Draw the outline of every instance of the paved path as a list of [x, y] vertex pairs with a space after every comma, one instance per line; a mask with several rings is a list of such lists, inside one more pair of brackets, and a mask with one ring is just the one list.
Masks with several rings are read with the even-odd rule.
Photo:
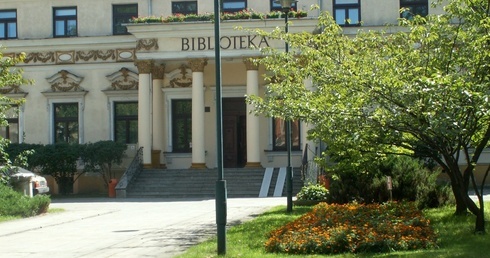
[[[215, 213], [215, 200], [153, 199], [130, 199], [89, 198], [85, 199], [72, 199], [54, 200], [50, 208], [64, 208], [64, 212], [47, 214], [30, 218], [0, 223], [0, 257], [47, 257], [52, 258], [63, 257], [172, 257], [183, 252], [189, 247], [206, 239], [216, 234]], [[286, 198], [227, 198], [227, 216], [228, 226], [251, 218], [274, 206], [286, 204]]]

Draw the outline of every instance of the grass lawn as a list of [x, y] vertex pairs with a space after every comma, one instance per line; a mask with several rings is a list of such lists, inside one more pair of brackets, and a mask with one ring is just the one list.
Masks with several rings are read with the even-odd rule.
[[[4, 222], [18, 219], [22, 219], [24, 217], [18, 216], [4, 216], [0, 215], [0, 223]], [[47, 213], [57, 213], [62, 212], [65, 210], [61, 208], [49, 208]]]
[[[430, 250], [384, 253], [386, 254], [353, 254], [333, 255], [328, 257], [428, 257], [432, 258], [439, 257], [488, 257], [490, 254], [490, 234], [482, 235], [473, 235], [475, 217], [472, 215], [461, 217], [455, 217], [452, 215], [455, 209], [454, 207], [443, 208], [426, 210], [424, 213], [431, 223], [438, 235], [438, 242], [439, 248]], [[293, 212], [290, 216], [285, 213], [285, 207], [276, 207], [253, 220], [231, 228], [227, 230], [226, 239], [227, 253], [224, 257], [326, 257], [323, 255], [312, 255], [306, 256], [302, 255], [272, 254], [265, 253], [264, 244], [267, 239], [267, 234], [271, 231], [297, 218], [311, 209], [310, 207], [295, 207]], [[196, 257], [218, 257], [217, 251], [216, 237], [191, 248], [187, 252], [177, 257], [181, 258]], [[486, 218], [490, 218], [490, 214], [487, 208]], [[487, 232], [490, 232], [490, 224], [487, 223]], [[490, 203], [486, 203], [486, 207], [490, 207]]]

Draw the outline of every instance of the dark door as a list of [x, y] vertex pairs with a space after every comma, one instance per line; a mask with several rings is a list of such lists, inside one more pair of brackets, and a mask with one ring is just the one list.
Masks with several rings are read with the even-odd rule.
[[243, 167], [246, 163], [246, 107], [244, 98], [225, 98], [223, 101], [223, 166], [227, 168]]

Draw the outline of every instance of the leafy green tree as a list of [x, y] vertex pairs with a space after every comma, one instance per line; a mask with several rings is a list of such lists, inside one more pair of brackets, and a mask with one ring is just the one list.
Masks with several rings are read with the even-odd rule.
[[59, 187], [59, 193], [65, 195], [73, 192], [73, 183], [84, 173], [77, 170], [77, 163], [82, 151], [82, 146], [78, 144], [56, 143], [37, 148], [33, 155], [29, 159], [29, 166], [38, 170], [43, 174], [52, 176], [55, 180]]
[[[9, 57], [5, 57], [1, 51], [0, 53], [0, 89], [8, 87], [15, 87], [26, 84], [30, 84], [32, 82], [22, 77], [23, 71], [14, 67], [16, 64], [23, 61], [26, 55], [22, 54], [15, 58]], [[4, 150], [10, 145], [10, 141], [0, 136], [0, 164], [2, 167], [0, 170], [0, 183], [6, 184], [8, 181], [10, 168], [12, 164], [12, 158]], [[24, 103], [24, 99], [14, 99], [0, 93], [0, 127], [4, 127], [8, 126], [7, 117], [9, 110]], [[21, 165], [24, 160], [21, 155], [13, 161], [17, 161], [15, 165]], [[18, 109], [14, 110], [18, 112]]]
[[[327, 143], [329, 152], [341, 157], [357, 158], [361, 164], [388, 154], [417, 155], [434, 160], [449, 177], [456, 202], [456, 215], [470, 211], [476, 215], [475, 231], [484, 232], [483, 202], [482, 197], [474, 177], [475, 168], [484, 149], [488, 147], [490, 136], [490, 103], [489, 99], [490, 79], [490, 0], [456, 0], [444, 2], [444, 15], [415, 16], [413, 20], [400, 20], [401, 27], [395, 26], [386, 28], [391, 32], [361, 30], [355, 35], [344, 35], [342, 30], [327, 13], [320, 17], [317, 33], [286, 34], [279, 28], [271, 32], [257, 30], [258, 34], [276, 39], [282, 39], [288, 42], [291, 50], [287, 53], [274, 49], [264, 49], [264, 58], [257, 60], [270, 72], [264, 78], [269, 82], [264, 97], [249, 96], [248, 101], [255, 106], [256, 112], [292, 120], [299, 118], [316, 126], [309, 135]], [[470, 182], [477, 192], [480, 201], [478, 205], [468, 196]], [[313, 81], [314, 89], [307, 89], [304, 85], [305, 78]]]
[[97, 172], [101, 174], [105, 184], [107, 187], [110, 179], [115, 178], [115, 173], [112, 169], [114, 165], [118, 165], [122, 163], [125, 151], [127, 149], [127, 145], [123, 143], [107, 140], [109, 141], [102, 141], [91, 143], [86, 144], [81, 157], [85, 164], [84, 171], [89, 172]]

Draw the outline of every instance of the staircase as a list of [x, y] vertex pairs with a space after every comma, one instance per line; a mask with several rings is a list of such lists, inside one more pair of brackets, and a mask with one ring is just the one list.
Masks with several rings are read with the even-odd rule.
[[[129, 188], [127, 192], [127, 197], [132, 198], [158, 197], [161, 198], [215, 198], [215, 186], [218, 176], [217, 169], [194, 170], [189, 169], [183, 170], [149, 169], [144, 169]], [[227, 196], [231, 198], [244, 197], [259, 197], [259, 193], [262, 185], [265, 169], [261, 169], [234, 168], [232, 169], [224, 169], [224, 178], [227, 184]], [[300, 175], [300, 170], [297, 168], [293, 170], [293, 197], [297, 194], [303, 185]], [[276, 182], [279, 172], [279, 168], [274, 168], [272, 179], [268, 188], [268, 197], [272, 197], [276, 186]], [[282, 196], [286, 196], [286, 186], [284, 183]]]

